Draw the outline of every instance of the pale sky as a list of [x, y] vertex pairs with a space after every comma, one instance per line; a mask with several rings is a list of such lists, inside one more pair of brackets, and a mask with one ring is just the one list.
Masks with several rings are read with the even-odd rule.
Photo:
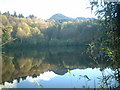
[[46, 19], [50, 18], [53, 15], [57, 13], [60, 13], [66, 16], [75, 18], [78, 17], [94, 17], [94, 16], [93, 12], [91, 15], [91, 10], [85, 8], [89, 6], [89, 0], [0, 0], [0, 9], [2, 13], [6, 11], [10, 11], [10, 13], [13, 13], [15, 10], [17, 13], [17, 14], [21, 13], [25, 16], [27, 16], [31, 14], [33, 14], [39, 18]]

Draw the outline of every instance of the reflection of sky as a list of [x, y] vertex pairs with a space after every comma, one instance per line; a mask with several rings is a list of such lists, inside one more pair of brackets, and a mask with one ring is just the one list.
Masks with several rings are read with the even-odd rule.
[[[17, 80], [14, 80], [13, 83], [11, 83], [5, 82], [5, 83], [4, 87], [15, 88], [15, 87], [18, 88], [40, 88], [42, 87], [38, 85], [38, 83], [44, 87], [47, 88], [72, 88], [76, 87], [77, 88], [81, 88], [85, 86], [86, 87], [95, 88], [93, 87], [98, 87], [99, 83], [98, 85], [98, 82], [101, 81], [96, 78], [102, 76], [102, 72], [98, 69], [100, 68], [90, 69], [92, 68], [89, 68], [85, 69], [75, 69], [70, 71], [70, 74], [69, 72], [63, 75], [58, 75], [56, 74], [52, 71], [45, 72], [34, 78], [30, 77], [32, 76], [27, 76], [26, 80], [22, 80], [22, 78], [18, 84]], [[115, 72], [110, 69], [105, 69], [103, 72], [104, 75], [109, 75], [110, 73], [110, 75], [114, 73]], [[80, 76], [85, 76], [83, 75], [87, 75], [90, 80], [88, 82], [88, 79]], [[115, 84], [115, 80], [112, 80], [112, 84]]]

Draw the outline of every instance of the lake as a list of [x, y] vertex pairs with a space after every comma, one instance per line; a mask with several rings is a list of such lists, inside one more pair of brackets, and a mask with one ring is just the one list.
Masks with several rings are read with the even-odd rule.
[[83, 47], [67, 47], [51, 48], [47, 48], [27, 49], [15, 49], [3, 50], [4, 54], [3, 53], [2, 64], [2, 83], [0, 86], [6, 88], [100, 88], [102, 87], [107, 88], [112, 87], [116, 87], [119, 85], [114, 75], [116, 72], [116, 70], [112, 68], [111, 63], [112, 62], [104, 61], [95, 61], [89, 58], [89, 54], [87, 54], [85, 50], [88, 48], [86, 47], [81, 46]]

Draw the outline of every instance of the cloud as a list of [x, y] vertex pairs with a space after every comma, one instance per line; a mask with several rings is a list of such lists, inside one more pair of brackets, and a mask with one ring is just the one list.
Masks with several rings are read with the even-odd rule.
[[40, 74], [40, 76], [35, 77], [37, 78], [33, 78], [30, 76], [29, 76], [25, 79], [30, 82], [35, 82], [36, 81], [43, 80], [47, 81], [50, 80], [55, 77], [59, 75], [56, 74], [52, 71], [47, 71], [49, 72], [45, 72], [42, 74]]
[[4, 85], [0, 85], [1, 88], [0, 89], [3, 88], [16, 88], [17, 84], [17, 80], [14, 80], [13, 83], [4, 82], [6, 83]]

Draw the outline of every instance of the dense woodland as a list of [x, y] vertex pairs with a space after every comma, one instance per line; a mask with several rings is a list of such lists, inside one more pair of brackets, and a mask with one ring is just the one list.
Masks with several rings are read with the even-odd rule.
[[[39, 47], [58, 46], [71, 46], [82, 45], [86, 45], [95, 40], [102, 35], [101, 31], [104, 30], [103, 27], [102, 23], [101, 25], [102, 20], [91, 19], [79, 20], [73, 22], [71, 21], [64, 22], [60, 22], [53, 20], [44, 20], [36, 18], [34, 15], [29, 15], [28, 17], [24, 17], [22, 14], [16, 15], [16, 11], [12, 16], [9, 12], [4, 12], [0, 17], [1, 19], [2, 17], [2, 25], [1, 25], [3, 33], [2, 42], [6, 45], [2, 45], [10, 48], [21, 47]], [[7, 44], [4, 43], [8, 42], [7, 43]]]

